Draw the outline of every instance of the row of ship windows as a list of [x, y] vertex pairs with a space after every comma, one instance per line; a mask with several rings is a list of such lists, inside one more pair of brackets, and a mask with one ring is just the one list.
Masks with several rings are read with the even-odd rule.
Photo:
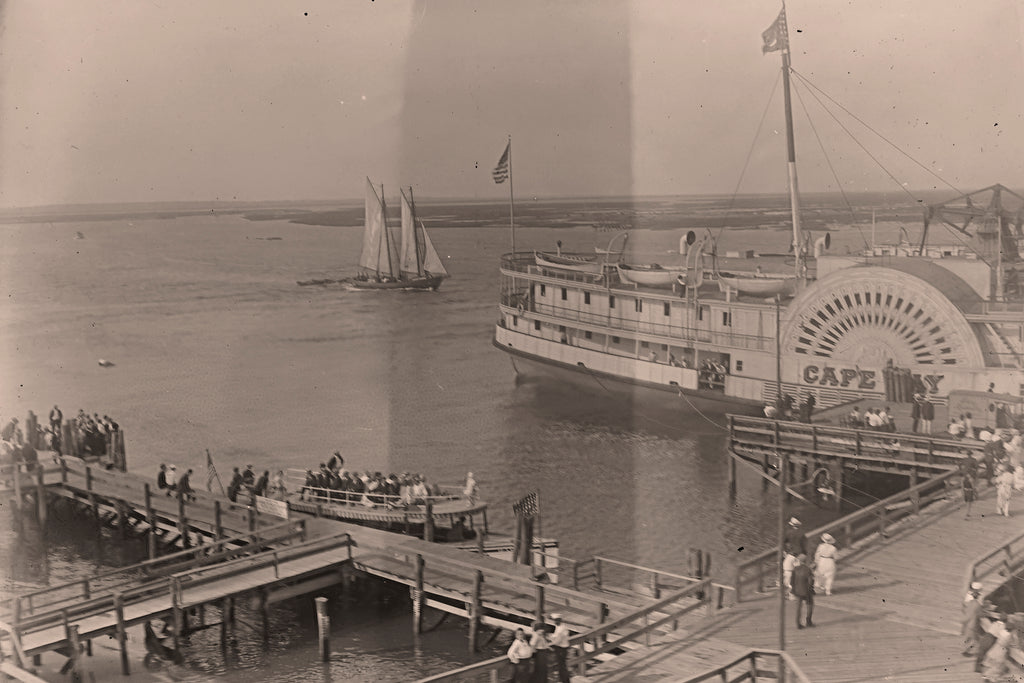
[[[591, 331], [585, 330], [583, 332], [585, 340], [593, 340], [593, 334]], [[621, 343], [621, 338], [613, 335], [610, 338], [611, 343], [616, 345]], [[736, 360], [735, 365], [738, 372], [743, 370], [743, 360]], [[534, 320], [534, 330], [541, 331], [541, 321]], [[643, 349], [648, 349], [651, 345], [646, 341], [641, 341], [639, 346]], [[518, 316], [512, 315], [512, 322], [514, 327], [518, 327]], [[559, 331], [563, 336], [563, 341], [567, 330], [565, 326], [559, 326]], [[669, 346], [666, 344], [660, 344], [661, 350], [665, 352], [669, 352]], [[1024, 385], [1021, 385], [1021, 395], [1024, 396]]]
[[[731, 311], [722, 311], [722, 326], [731, 326], [732, 322]], [[697, 319], [702, 322], [705, 318], [705, 313], [709, 307], [705, 306], [698, 306], [697, 313]], [[637, 313], [643, 312], [643, 300], [638, 298], [634, 300], [634, 308]], [[670, 316], [671, 312], [671, 306], [670, 302], [663, 302], [663, 313], [665, 317]], [[616, 299], [614, 295], [609, 295], [609, 308], [612, 309], [616, 308]], [[590, 292], [584, 291], [584, 305], [590, 305], [591, 301]], [[567, 288], [562, 287], [561, 290], [561, 300], [567, 301]], [[540, 296], [546, 296], [546, 285], [540, 284]]]

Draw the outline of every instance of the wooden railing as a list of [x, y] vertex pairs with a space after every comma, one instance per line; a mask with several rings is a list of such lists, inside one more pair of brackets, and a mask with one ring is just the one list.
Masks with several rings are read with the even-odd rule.
[[697, 676], [685, 679], [684, 683], [700, 683], [713, 680], [725, 683], [739, 683], [743, 681], [756, 681], [768, 679], [793, 683], [811, 683], [810, 679], [803, 673], [793, 658], [786, 652], [773, 650], [751, 649], [749, 652], [725, 665], [717, 667]]
[[738, 455], [758, 457], [772, 455], [778, 450], [822, 456], [838, 456], [848, 460], [875, 463], [904, 463], [936, 470], [956, 467], [969, 451], [977, 449], [977, 444], [966, 441], [909, 434], [849, 428], [730, 415], [729, 449]]
[[[712, 592], [711, 580], [704, 580], [613, 621], [593, 628], [570, 639], [570, 649], [572, 653], [568, 660], [569, 666], [585, 677], [588, 665], [599, 657], [622, 647], [626, 644], [643, 638], [648, 643], [652, 632], [678, 620], [684, 615], [710, 604], [708, 598]], [[506, 678], [511, 665], [506, 656], [500, 656], [451, 671], [421, 679], [418, 683], [432, 683], [440, 681], [475, 680], [485, 676], [492, 681]], [[705, 595], [703, 600], [697, 601], [697, 594]], [[684, 605], [677, 605], [682, 601], [686, 601]], [[624, 633], [619, 632], [630, 628]]]
[[[917, 513], [928, 504], [947, 497], [951, 480], [960, 475], [956, 470], [951, 470], [877, 502], [832, 522], [807, 532], [806, 537], [809, 542], [809, 553], [813, 553], [815, 542], [822, 534], [827, 532], [835, 536], [841, 548], [849, 548], [855, 543], [875, 535], [885, 538], [889, 528], [895, 523]], [[778, 565], [777, 560], [778, 546], [759, 554], [736, 567], [734, 585], [737, 603], [741, 600], [744, 592], [753, 584], [758, 592], [764, 592], [767, 583], [766, 577], [777, 577]]]
[[197, 567], [232, 559], [243, 554], [274, 544], [301, 542], [307, 539], [306, 520], [287, 522], [257, 530], [253, 532], [230, 537], [128, 566], [93, 575], [86, 578], [18, 595], [3, 603], [11, 612], [17, 621], [23, 617], [33, 615], [45, 608], [75, 600], [83, 600], [115, 593], [124, 588], [136, 584], [145, 579], [180, 572], [183, 566]]
[[983, 582], [994, 575], [1001, 577], [1003, 581], [1007, 581], [1024, 568], [1024, 532], [1005, 541], [990, 551], [980, 556], [969, 565], [964, 581], [963, 594], [967, 592], [972, 582], [978, 581]]
[[268, 566], [273, 566], [277, 577], [281, 562], [293, 560], [340, 547], [348, 547], [348, 559], [351, 559], [352, 538], [348, 533], [340, 533], [299, 544], [260, 553], [252, 556], [239, 558], [211, 566], [205, 565], [193, 567], [166, 577], [136, 583], [116, 592], [93, 596], [74, 604], [44, 611], [39, 611], [29, 617], [16, 619], [11, 625], [19, 634], [47, 628], [60, 623], [67, 625], [69, 621], [114, 612], [122, 614], [125, 605], [161, 595], [171, 595], [176, 609], [187, 607], [182, 595], [182, 589], [190, 589], [215, 581], [233, 577]]

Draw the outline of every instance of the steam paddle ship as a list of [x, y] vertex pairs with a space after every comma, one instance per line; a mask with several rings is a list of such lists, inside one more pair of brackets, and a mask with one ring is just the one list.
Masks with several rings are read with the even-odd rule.
[[[673, 278], [657, 278], [671, 270], [618, 262], [628, 255], [559, 253], [557, 259], [542, 253], [514, 251], [501, 257], [499, 314], [492, 343], [511, 356], [517, 372], [553, 372], [599, 388], [612, 382], [757, 409], [786, 395], [801, 400], [813, 393], [819, 409], [864, 398], [908, 402], [918, 392], [937, 405], [946, 404], [952, 392], [989, 392], [1016, 397], [1024, 395], [1023, 197], [999, 184], [926, 207], [921, 241], [870, 247], [859, 253], [832, 254], [828, 233], [813, 240], [802, 231], [789, 88], [789, 50], [784, 10], [765, 36], [765, 50], [782, 52], [792, 230], [789, 254], [770, 259], [718, 258], [718, 248], [710, 236], [698, 242], [692, 231], [679, 245], [680, 272]], [[939, 244], [929, 227], [947, 227], [955, 239]]]

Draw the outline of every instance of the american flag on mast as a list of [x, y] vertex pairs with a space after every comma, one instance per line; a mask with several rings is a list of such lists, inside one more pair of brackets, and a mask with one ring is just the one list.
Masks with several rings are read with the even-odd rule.
[[504, 151], [492, 173], [495, 184], [502, 184], [509, 178], [510, 170], [510, 164], [509, 162], [511, 141], [509, 140]]
[[207, 490], [212, 492], [212, 486], [215, 479], [216, 479], [223, 493], [223, 486], [220, 480], [210, 453], [208, 449], [206, 451], [207, 461], [206, 465], [207, 469]]
[[763, 54], [770, 52], [784, 50], [788, 49], [788, 30], [784, 5], [778, 16], [771, 26], [762, 33], [763, 43]]

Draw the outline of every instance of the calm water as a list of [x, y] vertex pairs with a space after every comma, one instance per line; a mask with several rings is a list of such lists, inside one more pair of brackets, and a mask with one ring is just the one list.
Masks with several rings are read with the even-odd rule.
[[[473, 470], [497, 530], [511, 530], [511, 501], [533, 489], [540, 490], [544, 534], [560, 539], [563, 555], [580, 558], [598, 554], [673, 571], [685, 570], [690, 547], [711, 551], [718, 577], [749, 553], [767, 547], [775, 528], [777, 496], [744, 471], [737, 502], [727, 500], [722, 413], [696, 415], [677, 397], [633, 401], [532, 379], [517, 382], [510, 360], [491, 346], [499, 255], [508, 249], [507, 230], [432, 228], [432, 239], [453, 276], [438, 293], [366, 292], [296, 286], [296, 280], [351, 274], [361, 238], [361, 228], [297, 225], [278, 220], [251, 222], [237, 216], [0, 226], [0, 270], [5, 297], [0, 306], [0, 418], [23, 417], [30, 408], [44, 417], [56, 402], [68, 417], [80, 409], [113, 416], [125, 429], [130, 470], [154, 474], [160, 461], [195, 468], [202, 483], [205, 448], [210, 450], [222, 475], [250, 462], [260, 469], [313, 466], [340, 449], [352, 469], [423, 472], [438, 482], [457, 482]], [[215, 674], [224, 680], [406, 680], [466, 661], [464, 624], [454, 623], [412, 642], [407, 598], [346, 608], [335, 615], [334, 659], [326, 668], [315, 663], [314, 621], [307, 599], [278, 606], [269, 653], [256, 634], [240, 629], [238, 646], [222, 657], [214, 629], [193, 639], [188, 668], [175, 677], [199, 680]], [[10, 532], [1, 541], [6, 587], [53, 584], [95, 569], [94, 549], [73, 530], [51, 530], [47, 548], [21, 547]], [[604, 244], [611, 236], [588, 229], [529, 228], [517, 231], [518, 247], [549, 248], [560, 238], [568, 249]], [[645, 248], [663, 252], [678, 242], [678, 233], [653, 235]]]

